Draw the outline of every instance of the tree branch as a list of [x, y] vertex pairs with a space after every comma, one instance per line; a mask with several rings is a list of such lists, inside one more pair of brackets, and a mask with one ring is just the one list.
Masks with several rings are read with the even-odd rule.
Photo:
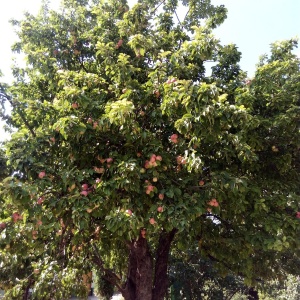
[[180, 20], [176, 11], [176, 9], [173, 4], [172, 2], [173, 11], [179, 23], [179, 24], [181, 27], [182, 29], [182, 24]]
[[160, 3], [159, 3], [157, 7], [156, 6], [152, 12], [152, 14], [155, 13], [155, 12], [161, 5], [165, 3], [166, 0], [164, 0]]
[[120, 278], [112, 271], [111, 270], [104, 267], [104, 263], [103, 260], [102, 260], [98, 250], [96, 247], [96, 245], [91, 243], [91, 244], [93, 248], [92, 255], [92, 259], [93, 261], [105, 274], [104, 278], [111, 283], [117, 287], [120, 292], [121, 292], [124, 290], [120, 284]]

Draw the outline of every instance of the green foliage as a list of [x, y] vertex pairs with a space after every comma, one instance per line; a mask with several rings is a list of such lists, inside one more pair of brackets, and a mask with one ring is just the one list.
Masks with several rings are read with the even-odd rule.
[[105, 278], [104, 273], [99, 270], [95, 270], [95, 280], [94, 284], [95, 288], [95, 294], [100, 296], [104, 299], [106, 300], [110, 300], [114, 293], [114, 286], [106, 279]]
[[[27, 61], [26, 67], [13, 66], [15, 81], [10, 87], [1, 88], [1, 98], [10, 102], [13, 108], [11, 117], [6, 120], [16, 131], [5, 145], [6, 157], [11, 176], [1, 180], [1, 220], [0, 245], [2, 260], [7, 261], [13, 255], [19, 264], [24, 264], [23, 285], [16, 284], [14, 266], [6, 268], [13, 288], [8, 294], [22, 292], [29, 286], [38, 287], [41, 294], [47, 293], [49, 266], [54, 263], [59, 281], [68, 269], [83, 270], [90, 268], [93, 244], [100, 252], [103, 267], [114, 270], [122, 280], [126, 278], [124, 257], [127, 253], [126, 242], [137, 237], [142, 226], [147, 229], [147, 239], [154, 250], [162, 229], [169, 231], [176, 227], [176, 247], [185, 250], [197, 239], [201, 255], [217, 258], [216, 267], [224, 273], [229, 267], [236, 273], [242, 273], [250, 285], [258, 277], [276, 277], [277, 262], [285, 251], [299, 248], [299, 172], [299, 59], [292, 54], [295, 40], [272, 45], [272, 55], [261, 60], [253, 80], [247, 81], [238, 64], [240, 54], [234, 45], [221, 46], [212, 33], [212, 29], [224, 20], [226, 13], [224, 6], [214, 7], [208, 1], [140, 1], [130, 9], [125, 1], [93, 1], [65, 0], [61, 11], [53, 12], [45, 5], [37, 16], [26, 14], [23, 21], [12, 21], [17, 27], [19, 40], [13, 47], [14, 51], [23, 53]], [[71, 272], [62, 283], [51, 297], [64, 297], [77, 274]], [[189, 9], [185, 19], [175, 22], [180, 3]], [[35, 264], [48, 261], [42, 272], [31, 280]], [[210, 76], [206, 75], [205, 63], [208, 59], [217, 62]]]
[[174, 300], [185, 299], [218, 299], [222, 300], [231, 299], [235, 296], [238, 296], [238, 299], [242, 299], [243, 295], [249, 290], [245, 285], [242, 278], [230, 273], [223, 277], [222, 278], [215, 268], [213, 263], [208, 259], [200, 258], [196, 248], [195, 250], [190, 249], [187, 253], [177, 253], [171, 258], [169, 275], [171, 280], [170, 299]]
[[280, 299], [291, 300], [295, 300], [299, 299], [300, 291], [299, 277], [290, 275], [288, 277], [284, 282], [274, 281], [264, 285], [259, 295], [259, 298], [265, 300]]

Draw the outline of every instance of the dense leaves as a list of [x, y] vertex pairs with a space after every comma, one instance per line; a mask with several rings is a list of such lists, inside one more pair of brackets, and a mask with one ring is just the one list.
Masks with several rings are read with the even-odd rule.
[[[72, 292], [67, 285], [87, 272], [95, 260], [110, 281], [121, 289], [126, 277], [127, 242], [136, 239], [141, 233], [141, 227], [147, 230], [147, 240], [154, 252], [162, 232], [176, 232], [174, 247], [184, 251], [196, 240], [201, 254], [215, 260], [217, 267], [225, 274], [229, 268], [247, 279], [252, 285], [257, 277], [275, 277], [277, 261], [285, 251], [299, 248], [299, 110], [300, 81], [299, 59], [291, 52], [296, 45], [294, 40], [273, 44], [271, 56], [260, 60], [254, 79], [247, 79], [238, 64], [240, 54], [234, 45], [221, 46], [212, 33], [212, 29], [226, 19], [226, 10], [223, 6], [213, 7], [209, 1], [140, 1], [130, 9], [125, 1], [85, 1], [65, 0], [60, 12], [51, 11], [45, 4], [38, 16], [26, 14], [24, 21], [12, 21], [18, 28], [19, 39], [12, 50], [24, 53], [27, 61], [26, 68], [14, 67], [15, 83], [1, 89], [1, 98], [13, 104], [12, 116], [6, 120], [16, 131], [5, 145], [8, 164], [12, 174], [1, 182], [1, 241], [1, 267], [12, 255], [17, 264], [24, 263], [24, 274], [19, 275], [20, 285], [14, 281], [15, 271], [1, 268], [1, 272], [11, 273], [12, 293], [21, 293], [29, 287], [47, 299], [62, 299]], [[210, 76], [206, 69], [206, 61], [216, 61]], [[187, 9], [186, 17], [181, 21], [176, 12], [182, 8]], [[46, 297], [46, 291], [51, 284], [58, 288]], [[54, 269], [58, 277], [49, 276]]]

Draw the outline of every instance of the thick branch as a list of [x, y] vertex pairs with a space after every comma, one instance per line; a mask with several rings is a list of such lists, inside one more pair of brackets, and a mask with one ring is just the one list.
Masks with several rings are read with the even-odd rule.
[[120, 284], [120, 280], [118, 276], [112, 271], [111, 270], [104, 267], [104, 263], [101, 257], [95, 244], [92, 244], [93, 249], [92, 254], [92, 259], [95, 264], [104, 272], [104, 278], [109, 282], [117, 287], [120, 292], [124, 291]]

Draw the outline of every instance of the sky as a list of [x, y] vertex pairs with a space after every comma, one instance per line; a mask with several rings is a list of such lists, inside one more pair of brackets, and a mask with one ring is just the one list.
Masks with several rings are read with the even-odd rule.
[[[235, 43], [242, 53], [241, 68], [247, 72], [249, 77], [253, 76], [255, 70], [255, 66], [258, 61], [260, 55], [268, 53], [270, 48], [270, 44], [279, 40], [289, 39], [293, 37], [300, 37], [300, 0], [212, 0], [212, 4], [224, 4], [228, 10], [228, 17], [222, 25], [215, 31], [215, 35], [221, 40], [222, 44]], [[4, 75], [0, 80], [8, 83], [12, 81], [12, 77], [10, 73], [11, 59], [13, 55], [9, 47], [16, 41], [16, 36], [14, 30], [9, 22], [10, 19], [21, 19], [24, 11], [28, 11], [33, 14], [37, 13], [41, 4], [42, 0], [10, 0], [1, 5], [0, 14], [0, 39], [1, 43], [0, 52], [0, 69]], [[2, 130], [3, 123], [0, 122], [0, 141], [8, 137]], [[61, 0], [50, 0], [52, 8], [57, 9]], [[300, 51], [298, 48], [296, 53], [300, 55]]]

